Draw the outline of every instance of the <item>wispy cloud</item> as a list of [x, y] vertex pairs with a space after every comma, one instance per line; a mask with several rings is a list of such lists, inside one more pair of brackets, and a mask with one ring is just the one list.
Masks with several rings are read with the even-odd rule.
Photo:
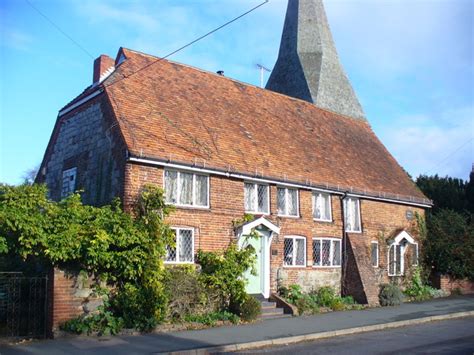
[[23, 51], [29, 51], [30, 46], [33, 42], [33, 37], [29, 34], [13, 28], [8, 29], [4, 27], [1, 29], [2, 41], [3, 45], [7, 46], [13, 49]]

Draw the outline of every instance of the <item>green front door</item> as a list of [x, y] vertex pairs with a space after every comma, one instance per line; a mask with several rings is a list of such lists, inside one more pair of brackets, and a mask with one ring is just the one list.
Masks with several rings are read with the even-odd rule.
[[263, 290], [262, 289], [262, 261], [263, 260], [262, 255], [262, 237], [256, 238], [249, 238], [246, 242], [246, 246], [252, 245], [256, 252], [256, 262], [255, 267], [256, 271], [256, 275], [252, 275], [251, 270], [247, 270], [244, 275], [247, 281], [246, 291], [250, 294], [261, 294]]

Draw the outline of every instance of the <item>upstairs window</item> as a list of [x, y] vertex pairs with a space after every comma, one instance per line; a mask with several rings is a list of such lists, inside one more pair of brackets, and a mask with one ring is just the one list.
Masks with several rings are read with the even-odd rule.
[[289, 188], [277, 187], [277, 195], [278, 215], [283, 216], [298, 216], [298, 190]]
[[250, 183], [246, 182], [244, 185], [245, 212], [268, 214], [270, 209], [269, 206], [269, 186], [264, 184]]
[[378, 242], [376, 241], [372, 241], [371, 244], [371, 265], [374, 267], [378, 267], [379, 263], [379, 253]]
[[344, 206], [345, 228], [345, 232], [353, 232], [360, 233], [361, 231], [360, 208], [360, 204], [359, 199], [350, 197], [346, 197], [344, 200]]
[[172, 204], [180, 206], [204, 207], [209, 208], [209, 176], [185, 172], [170, 170], [165, 170], [165, 196], [166, 202]]
[[165, 263], [194, 263], [194, 230], [187, 228], [172, 228], [175, 232], [175, 242], [174, 246], [167, 245], [166, 250]]
[[76, 179], [77, 169], [78, 168], [74, 167], [70, 169], [68, 169], [63, 171], [62, 176], [62, 184], [61, 197], [64, 198], [75, 192], [76, 186]]
[[294, 236], [289, 237], [284, 237], [284, 266], [305, 266], [306, 262], [306, 238], [302, 237]]
[[330, 194], [314, 192], [313, 195], [313, 219], [321, 221], [332, 221], [331, 210], [331, 198]]
[[334, 238], [313, 238], [313, 266], [324, 267], [337, 267], [341, 266], [341, 240]]

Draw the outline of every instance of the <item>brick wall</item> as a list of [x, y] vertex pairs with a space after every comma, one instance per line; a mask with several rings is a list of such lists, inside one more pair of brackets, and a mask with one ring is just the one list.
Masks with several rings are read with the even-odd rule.
[[463, 294], [474, 294], [474, 281], [466, 279], [454, 279], [448, 275], [436, 274], [432, 279], [433, 286], [439, 289], [450, 292], [450, 293], [459, 291]]
[[[278, 284], [285, 285], [297, 283], [307, 290], [319, 287], [324, 284], [332, 286], [339, 290], [341, 286], [344, 294], [360, 294], [359, 299], [372, 304], [378, 303], [379, 283], [390, 281], [387, 275], [387, 242], [398, 230], [407, 229], [412, 236], [416, 236], [415, 220], [407, 221], [406, 214], [407, 209], [423, 214], [423, 209], [375, 201], [361, 200], [361, 208], [363, 233], [349, 235], [347, 242], [342, 244], [349, 256], [352, 252], [352, 264], [346, 263], [347, 270], [343, 283], [341, 277], [342, 267], [322, 268], [312, 267], [312, 237], [330, 237], [343, 239], [342, 207], [339, 196], [332, 196], [332, 222], [322, 222], [314, 221], [312, 215], [312, 191], [299, 189], [299, 205], [300, 217], [294, 218], [277, 216], [277, 185], [270, 185], [270, 215], [265, 217], [281, 228], [280, 235], [274, 237], [271, 247], [271, 290], [276, 291]], [[242, 180], [215, 176], [210, 176], [210, 209], [177, 208], [167, 220], [172, 226], [195, 228], [195, 250], [201, 249], [218, 251], [224, 249], [235, 236], [231, 221], [242, 218], [244, 214], [244, 184]], [[125, 207], [129, 209], [144, 184], [149, 183], [163, 186], [163, 168], [128, 163], [126, 166], [124, 194]], [[306, 265], [299, 267], [283, 267], [284, 236], [303, 236], [306, 240]], [[379, 241], [379, 268], [373, 268], [370, 263], [370, 241]]]

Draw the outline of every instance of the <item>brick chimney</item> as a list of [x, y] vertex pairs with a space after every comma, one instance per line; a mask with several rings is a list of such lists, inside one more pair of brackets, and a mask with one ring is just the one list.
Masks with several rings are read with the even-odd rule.
[[99, 82], [101, 77], [105, 72], [112, 67], [114, 67], [115, 61], [110, 57], [106, 55], [100, 55], [99, 57], [94, 60], [93, 77], [93, 84]]

